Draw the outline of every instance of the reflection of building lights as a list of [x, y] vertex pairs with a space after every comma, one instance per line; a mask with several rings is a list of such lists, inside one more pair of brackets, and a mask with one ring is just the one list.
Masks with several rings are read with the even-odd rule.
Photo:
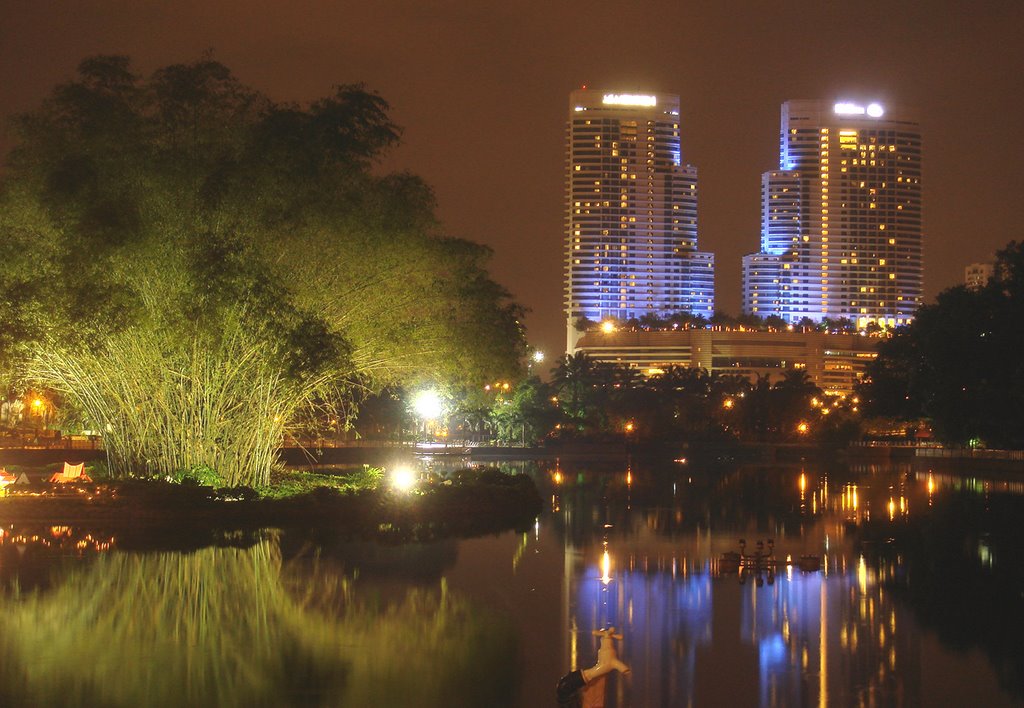
[[861, 594], [867, 594], [867, 571], [865, 559], [863, 555], [859, 556], [857, 572], [858, 586]]
[[631, 485], [632, 483], [632, 476], [631, 471], [627, 471], [626, 480], [627, 485]]
[[564, 479], [563, 475], [560, 471], [556, 470], [553, 474], [552, 478], [556, 485], [560, 485], [563, 483]]
[[894, 500], [890, 497], [888, 504], [888, 509], [890, 521], [894, 519], [895, 511], [895, 504]]
[[805, 473], [801, 473], [799, 480], [799, 485], [801, 493], [805, 492], [806, 488], [806, 477]]
[[610, 573], [611, 569], [611, 560], [610, 555], [606, 547], [603, 553], [601, 566], [602, 568], [602, 573], [601, 580], [604, 585], [608, 585], [611, 581], [611, 577]]

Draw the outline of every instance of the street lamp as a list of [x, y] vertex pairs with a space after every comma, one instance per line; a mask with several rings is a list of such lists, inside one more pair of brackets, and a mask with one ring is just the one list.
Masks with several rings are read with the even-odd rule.
[[43, 428], [46, 428], [48, 421], [48, 410], [45, 401], [40, 398], [35, 398], [32, 402], [33, 414], [39, 418]]
[[444, 408], [442, 399], [439, 393], [433, 389], [424, 389], [416, 393], [412, 400], [412, 408], [415, 413], [423, 422], [423, 432], [426, 437], [429, 422], [437, 419], [443, 414]]
[[432, 389], [425, 389], [416, 393], [412, 402], [413, 408], [417, 415], [425, 420], [434, 419], [440, 416], [443, 411], [443, 406], [441, 398], [437, 391]]

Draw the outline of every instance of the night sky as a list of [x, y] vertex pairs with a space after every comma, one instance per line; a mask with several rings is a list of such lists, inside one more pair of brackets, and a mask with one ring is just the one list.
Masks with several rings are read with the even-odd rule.
[[962, 280], [964, 265], [990, 257], [1010, 240], [1024, 238], [1019, 224], [1024, 146], [1024, 2], [947, 1], [830, 3], [820, 1], [522, 2], [377, 0], [360, 3], [298, 0], [0, 0], [0, 118], [34, 107], [55, 83], [70, 78], [82, 57], [99, 53], [130, 54], [140, 72], [197, 58], [208, 48], [245, 83], [280, 101], [305, 101], [328, 94], [334, 84], [364, 82], [392, 104], [394, 120], [404, 127], [403, 145], [382, 166], [420, 173], [434, 188], [447, 232], [493, 246], [492, 274], [532, 311], [527, 320], [530, 343], [556, 355], [564, 348], [562, 260], [565, 123], [569, 91], [580, 86], [680, 94], [683, 158], [699, 167], [699, 248], [716, 253], [717, 309], [736, 314], [740, 303], [740, 256], [759, 248], [759, 182], [761, 172], [777, 167], [779, 104], [790, 98], [847, 99], [907, 105], [918, 110], [924, 134], [925, 299]]

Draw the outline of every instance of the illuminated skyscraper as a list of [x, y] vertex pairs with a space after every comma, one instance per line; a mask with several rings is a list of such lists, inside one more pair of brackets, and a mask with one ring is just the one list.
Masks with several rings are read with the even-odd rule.
[[870, 321], [891, 326], [910, 322], [922, 299], [923, 281], [922, 232], [921, 137], [918, 123], [903, 110], [876, 104], [798, 100], [783, 103], [780, 138], [780, 169], [762, 175], [762, 210], [761, 251], [743, 258], [743, 310], [759, 316], [779, 315], [788, 321], [848, 318], [863, 326]]
[[609, 317], [626, 320], [650, 314], [662, 316], [683, 311], [710, 317], [714, 309], [714, 254], [697, 251], [697, 170], [681, 160], [678, 96], [663, 94], [631, 94], [583, 89], [571, 93], [567, 134], [566, 284], [567, 351], [572, 352], [579, 335], [575, 325], [581, 316], [594, 321]]

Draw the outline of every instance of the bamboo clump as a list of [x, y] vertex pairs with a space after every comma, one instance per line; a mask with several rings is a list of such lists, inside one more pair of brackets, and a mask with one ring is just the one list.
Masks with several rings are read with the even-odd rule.
[[303, 382], [287, 381], [266, 340], [248, 331], [241, 323], [229, 324], [215, 341], [192, 334], [182, 346], [152, 328], [134, 327], [113, 336], [101, 350], [93, 352], [46, 347], [32, 360], [30, 376], [44, 385], [62, 393], [103, 436], [111, 475], [115, 478], [137, 477], [162, 478], [203, 466], [216, 472], [220, 486], [265, 486], [289, 420], [324, 382], [318, 379]]

